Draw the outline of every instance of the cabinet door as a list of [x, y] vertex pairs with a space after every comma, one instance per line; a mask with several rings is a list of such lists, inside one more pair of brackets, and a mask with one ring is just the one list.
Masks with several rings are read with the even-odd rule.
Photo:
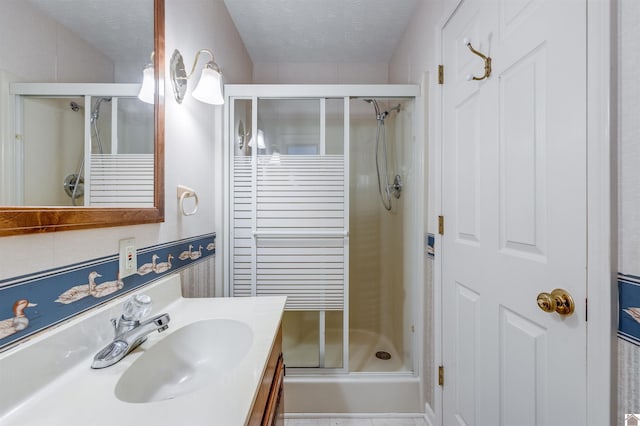
[[284, 366], [282, 354], [281, 354], [278, 360], [270, 394], [265, 411], [262, 424], [264, 426], [284, 426]]

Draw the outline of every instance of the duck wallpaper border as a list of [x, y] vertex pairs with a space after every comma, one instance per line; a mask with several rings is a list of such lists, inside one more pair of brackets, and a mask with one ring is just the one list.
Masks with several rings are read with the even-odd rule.
[[137, 250], [137, 260], [139, 267], [137, 273], [122, 279], [118, 276], [119, 261], [118, 254], [0, 281], [0, 351], [5, 350], [26, 338], [47, 328], [58, 324], [123, 294], [134, 290], [170, 273], [178, 271], [215, 254], [215, 234], [212, 233], [142, 248]]

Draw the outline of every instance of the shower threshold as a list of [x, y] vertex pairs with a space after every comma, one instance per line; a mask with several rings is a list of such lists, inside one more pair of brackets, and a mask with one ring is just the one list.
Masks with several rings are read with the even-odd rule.
[[287, 413], [422, 413], [420, 399], [420, 380], [412, 373], [350, 373], [342, 375], [311, 375], [307, 376], [299, 375], [285, 377], [285, 390], [286, 400], [285, 409]]

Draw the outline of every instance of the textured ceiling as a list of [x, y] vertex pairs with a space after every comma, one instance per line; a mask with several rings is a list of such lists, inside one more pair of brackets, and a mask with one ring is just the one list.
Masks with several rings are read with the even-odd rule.
[[418, 0], [224, 0], [232, 18], [251, 57], [254, 62], [299, 62], [366, 63], [389, 62], [395, 47], [406, 29]]
[[[407, 26], [418, 0], [224, 0], [232, 18], [254, 62], [303, 62], [366, 63], [389, 62], [394, 49]], [[153, 47], [153, 0], [27, 0], [115, 61], [139, 62], [142, 56], [146, 62]]]
[[35, 6], [83, 39], [92, 45], [115, 62], [126, 61], [148, 62], [153, 46], [153, 0], [28, 0]]

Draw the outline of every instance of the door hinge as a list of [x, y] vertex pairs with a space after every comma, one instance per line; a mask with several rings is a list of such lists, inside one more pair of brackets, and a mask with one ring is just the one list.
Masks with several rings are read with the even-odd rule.
[[438, 385], [440, 386], [444, 386], [444, 368], [443, 366], [439, 366], [438, 369]]
[[442, 65], [438, 65], [438, 84], [444, 84], [444, 66]]
[[438, 215], [438, 232], [440, 235], [444, 235], [444, 216], [440, 215], [439, 217]]

